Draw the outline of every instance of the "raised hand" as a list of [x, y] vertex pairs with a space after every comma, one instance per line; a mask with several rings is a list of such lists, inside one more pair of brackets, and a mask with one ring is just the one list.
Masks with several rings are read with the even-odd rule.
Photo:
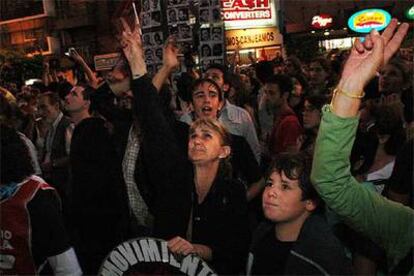
[[173, 69], [179, 66], [179, 62], [180, 63], [178, 59], [179, 49], [177, 46], [176, 36], [169, 36], [165, 44], [163, 52], [163, 65], [169, 68], [169, 69]]
[[69, 51], [69, 53], [70, 57], [74, 59], [76, 61], [74, 62], [80, 63], [84, 62], [84, 60], [81, 55], [78, 55], [80, 54], [76, 51]]
[[121, 40], [121, 45], [123, 49], [124, 54], [127, 59], [131, 69], [133, 76], [140, 76], [145, 75], [147, 71], [144, 57], [143, 52], [142, 41], [140, 31], [140, 25], [137, 21], [133, 32], [130, 27], [123, 17], [121, 20], [124, 29], [122, 33]]
[[347, 91], [362, 91], [364, 87], [375, 75], [382, 65], [386, 64], [399, 48], [408, 30], [408, 24], [404, 23], [399, 26], [397, 32], [396, 31], [398, 23], [396, 19], [392, 19], [389, 25], [381, 35], [375, 30], [365, 37], [365, 42], [361, 42], [358, 38], [355, 42], [350, 55], [344, 66], [339, 87]]

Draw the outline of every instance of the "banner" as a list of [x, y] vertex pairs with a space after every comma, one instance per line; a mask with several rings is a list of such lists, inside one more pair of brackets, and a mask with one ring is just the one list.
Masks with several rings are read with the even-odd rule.
[[103, 262], [99, 271], [99, 275], [105, 276], [112, 275], [177, 275], [204, 276], [217, 275], [209, 266], [209, 265], [196, 254], [192, 254], [185, 256], [177, 255], [169, 251], [167, 245], [167, 241], [159, 239], [149, 238], [139, 238], [126, 241], [119, 245], [111, 251]]

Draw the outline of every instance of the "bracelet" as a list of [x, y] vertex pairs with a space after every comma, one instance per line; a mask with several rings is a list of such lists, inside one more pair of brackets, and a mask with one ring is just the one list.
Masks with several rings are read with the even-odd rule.
[[333, 92], [333, 99], [337, 93], [340, 93], [350, 98], [357, 99], [361, 99], [365, 96], [365, 92], [363, 90], [362, 93], [359, 93], [356, 95], [352, 93], [347, 92], [343, 90], [336, 88], [335, 88]]

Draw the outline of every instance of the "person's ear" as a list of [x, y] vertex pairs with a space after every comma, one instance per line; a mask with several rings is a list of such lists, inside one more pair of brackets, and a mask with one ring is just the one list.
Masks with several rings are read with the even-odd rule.
[[317, 205], [315, 201], [310, 199], [306, 199], [308, 200], [305, 200], [305, 209], [309, 212], [313, 212], [317, 207]]
[[229, 146], [222, 146], [221, 149], [221, 153], [220, 151], [219, 158], [222, 159], [223, 159], [229, 156], [231, 152], [231, 147]]

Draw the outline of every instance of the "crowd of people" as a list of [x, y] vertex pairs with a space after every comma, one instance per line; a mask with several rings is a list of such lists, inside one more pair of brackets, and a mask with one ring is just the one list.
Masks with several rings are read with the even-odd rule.
[[81, 73], [44, 64], [42, 82], [20, 88], [5, 82], [0, 88], [1, 122], [1, 252], [0, 273], [11, 274], [53, 273], [63, 275], [97, 274], [102, 262], [111, 250], [124, 241], [139, 237], [154, 237], [166, 240], [170, 251], [178, 255], [198, 254], [218, 274], [279, 275], [327, 275], [391, 273], [408, 274], [413, 267], [413, 180], [412, 159], [414, 134], [412, 71], [413, 63], [397, 53], [408, 30], [408, 24], [397, 25], [395, 18], [382, 34], [372, 31], [362, 43], [357, 39], [349, 52], [314, 58], [307, 65], [294, 56], [272, 61], [261, 61], [242, 68], [212, 64], [203, 71], [197, 70], [192, 62], [186, 61], [187, 71], [177, 75], [179, 49], [173, 36], [166, 40], [162, 57], [162, 67], [151, 77], [147, 72], [139, 26], [132, 28], [124, 21], [120, 44], [124, 53], [113, 68], [98, 73], [93, 71], [76, 51], [69, 52]]

